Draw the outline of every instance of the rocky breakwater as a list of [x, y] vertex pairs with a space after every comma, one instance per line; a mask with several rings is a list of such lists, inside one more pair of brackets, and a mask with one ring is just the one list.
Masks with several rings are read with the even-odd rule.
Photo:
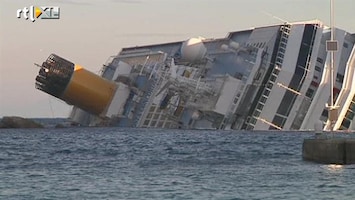
[[43, 128], [43, 125], [40, 124], [30, 119], [22, 118], [23, 117], [11, 116], [5, 116], [7, 117], [3, 117], [0, 121], [0, 128]]

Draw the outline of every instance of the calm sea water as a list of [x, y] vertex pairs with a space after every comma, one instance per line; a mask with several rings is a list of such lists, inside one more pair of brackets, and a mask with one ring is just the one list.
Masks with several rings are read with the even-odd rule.
[[0, 199], [204, 199], [221, 199], [225, 200], [240, 199], [355, 199], [355, 165], [340, 166], [317, 164], [303, 161], [301, 155], [303, 138], [312, 137], [311, 133], [289, 132], [247, 132], [167, 130], [100, 128], [69, 128], [61, 129], [48, 128], [44, 129], [0, 129]]

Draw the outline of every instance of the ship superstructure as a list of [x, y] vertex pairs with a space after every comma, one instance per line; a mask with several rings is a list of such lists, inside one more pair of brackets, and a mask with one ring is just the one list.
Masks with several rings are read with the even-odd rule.
[[[102, 69], [99, 79], [95, 79], [95, 86], [87, 85], [95, 91], [88, 92], [81, 98], [80, 87], [71, 87], [73, 79], [69, 77], [73, 70], [77, 74], [77, 69], [73, 67], [64, 82], [69, 84], [63, 85], [59, 92], [52, 94], [45, 81], [45, 77], [53, 77], [46, 72], [48, 60], [42, 65], [36, 84], [42, 90], [74, 105], [70, 118], [80, 124], [90, 126], [102, 126], [172, 128], [195, 129], [228, 129], [267, 130], [271, 129], [288, 130], [306, 130], [313, 129], [315, 124], [321, 121], [325, 127], [330, 126], [327, 120], [328, 113], [326, 105], [330, 100], [329, 69], [329, 56], [326, 50], [326, 41], [330, 39], [330, 29], [318, 21], [308, 21], [261, 27], [229, 33], [225, 38], [211, 39], [193, 38], [183, 41], [152, 45], [123, 48], [118, 55], [110, 57]], [[337, 105], [339, 106], [339, 118], [332, 126], [336, 129], [346, 130], [355, 128], [354, 114], [355, 110], [355, 49], [354, 51], [355, 35], [336, 28], [335, 38], [339, 41], [339, 49], [335, 54], [335, 84], [333, 89]], [[74, 80], [90, 81], [76, 75]], [[76, 96], [74, 100], [69, 96]], [[60, 79], [50, 79], [56, 81]]]

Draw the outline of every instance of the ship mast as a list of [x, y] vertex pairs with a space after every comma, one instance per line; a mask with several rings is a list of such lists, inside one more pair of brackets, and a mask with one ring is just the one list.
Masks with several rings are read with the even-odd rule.
[[[333, 91], [334, 85], [334, 51], [330, 51], [331, 57], [330, 59], [331, 63], [331, 78], [330, 85], [331, 99], [330, 106], [333, 107], [334, 107], [334, 89]], [[330, 0], [330, 17], [331, 35], [331, 41], [334, 41], [334, 0]], [[328, 50], [329, 52], [329, 49]]]
[[335, 65], [334, 67], [335, 54], [338, 50], [338, 41], [334, 39], [335, 35], [334, 30], [335, 32], [334, 23], [334, 0], [330, 0], [330, 23], [331, 39], [327, 41], [326, 46], [327, 52], [330, 52], [330, 105], [328, 105], [328, 122], [330, 123], [329, 130], [329, 131], [333, 131], [334, 125], [338, 117], [338, 108], [334, 103], [334, 89], [333, 91], [334, 85], [334, 75], [335, 69], [334, 71]]

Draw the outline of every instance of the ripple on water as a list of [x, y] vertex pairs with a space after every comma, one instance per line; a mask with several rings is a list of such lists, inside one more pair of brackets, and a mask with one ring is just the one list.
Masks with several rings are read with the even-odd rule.
[[354, 195], [353, 178], [355, 174], [355, 166], [332, 166], [315, 164], [303, 161], [301, 157], [301, 147], [303, 139], [310, 136], [306, 133], [207, 131], [191, 131], [102, 128], [70, 128], [66, 129], [26, 130], [1, 130], [0, 153], [0, 199], [332, 199], [355, 199]]

